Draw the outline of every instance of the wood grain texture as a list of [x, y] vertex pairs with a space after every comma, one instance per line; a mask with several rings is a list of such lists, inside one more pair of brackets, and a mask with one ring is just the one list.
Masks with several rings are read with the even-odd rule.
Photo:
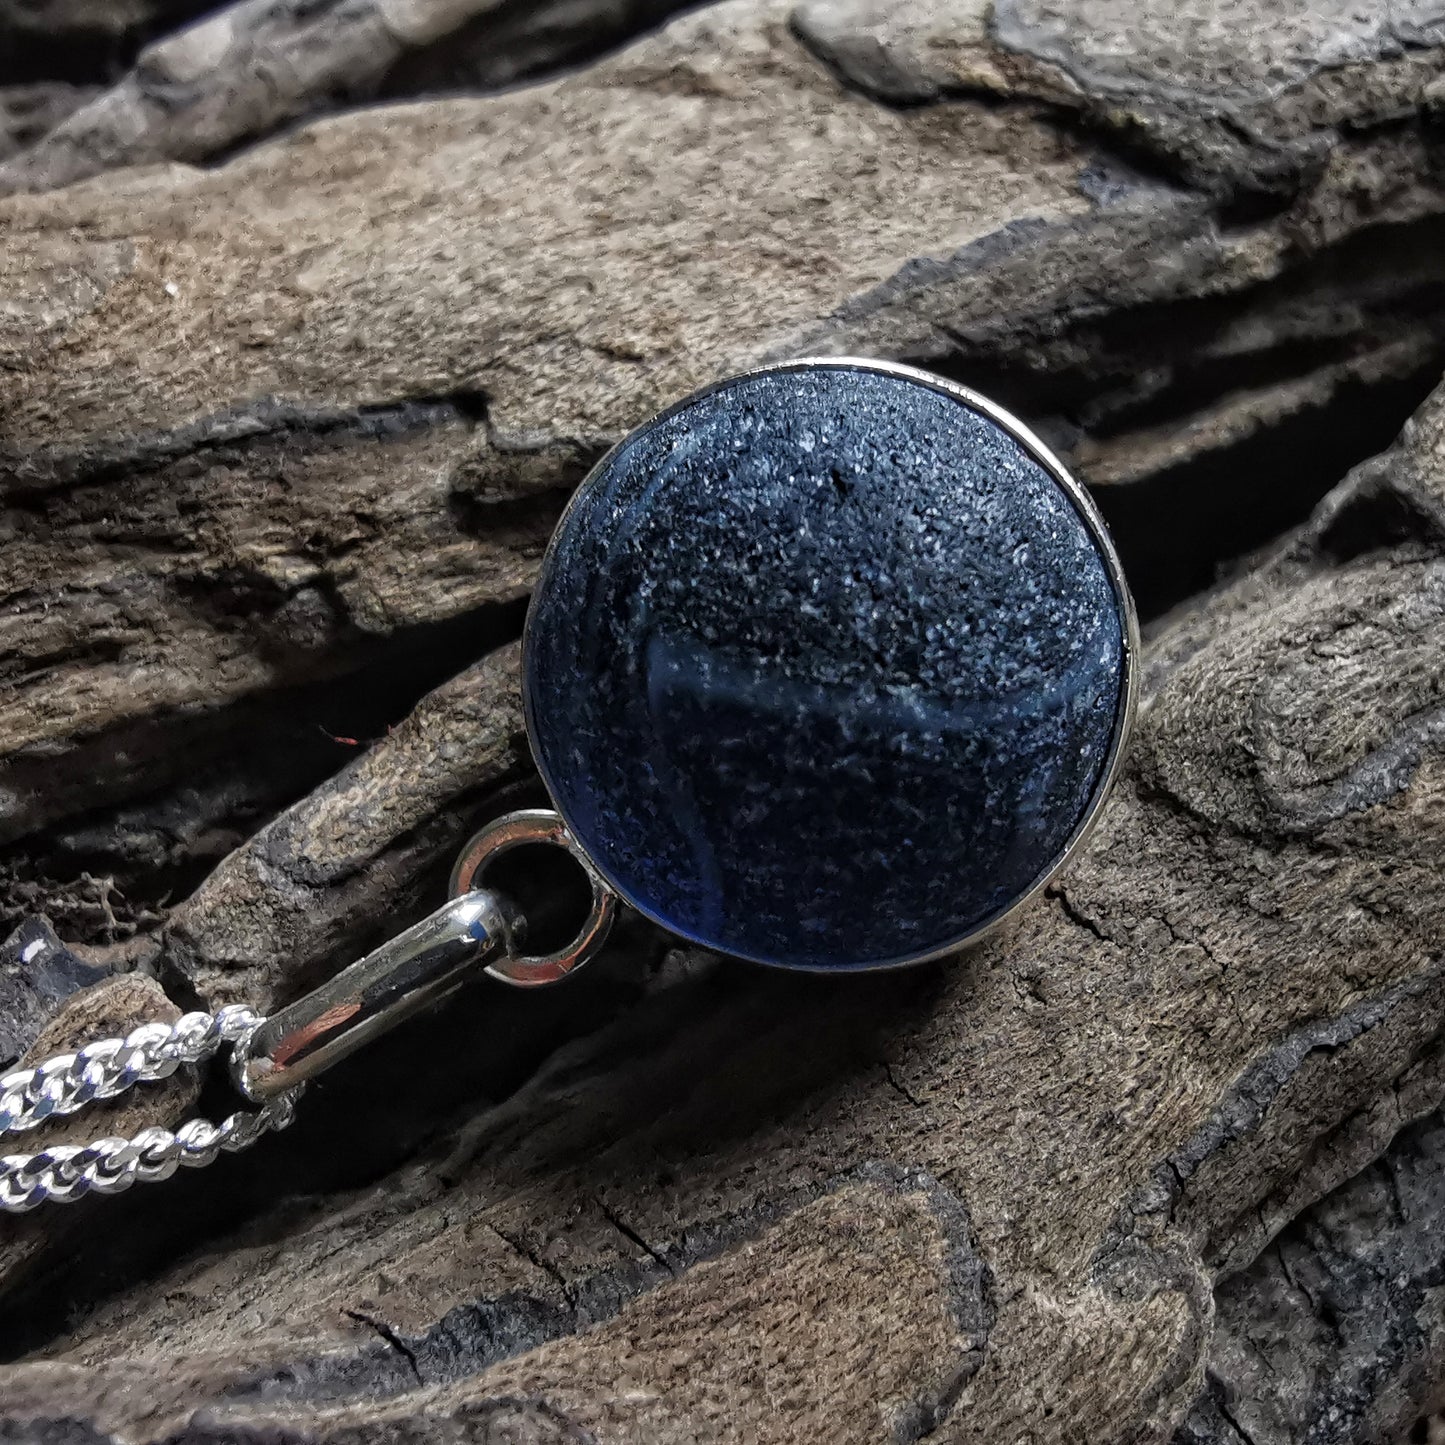
[[292, 0], [241, 0], [147, 46], [114, 84], [62, 114], [9, 161], [0, 160], [0, 192], [62, 186], [114, 167], [211, 159], [297, 119], [374, 98], [498, 88], [591, 58], [684, 7], [685, 0], [556, 0], [542, 4], [494, 0], [336, 0], [321, 4], [297, 4]]
[[512, 1100], [445, 1135], [428, 1157], [372, 1189], [263, 1226], [116, 1298], [55, 1347], [49, 1363], [13, 1367], [5, 1381], [25, 1412], [65, 1398], [101, 1430], [145, 1439], [269, 1422], [284, 1430], [382, 1439], [393, 1428], [456, 1430], [517, 1401], [545, 1402], [547, 1427], [612, 1439], [908, 1438], [935, 1427], [956, 1438], [1124, 1439], [1167, 1436], [1200, 1394], [1214, 1334], [1215, 1282], [1250, 1264], [1292, 1219], [1441, 1103], [1440, 800], [1438, 669], [1421, 666], [1437, 650], [1445, 573], [1445, 406], [1433, 406], [1391, 455], [1350, 480], [1299, 537], [1160, 638], [1134, 761], [1086, 859], [1006, 937], [925, 975], [804, 981], [721, 964], [663, 983], [644, 1004], [559, 1057]]
[[[91, 963], [157, 976], [177, 1000], [281, 1002], [435, 900], [450, 851], [474, 824], [531, 787], [517, 708], [514, 641], [540, 549], [568, 490], [610, 440], [652, 408], [724, 371], [783, 354], [864, 352], [926, 364], [1017, 405], [1095, 485], [1153, 621], [1140, 732], [1122, 782], [1086, 855], [1006, 933], [949, 965], [878, 978], [797, 979], [676, 950], [637, 924], [574, 986], [527, 1002], [484, 984], [314, 1093], [295, 1128], [247, 1159], [109, 1207], [107, 1236], [58, 1220], [5, 1276], [18, 1358], [0, 1371], [0, 1432], [44, 1441], [739, 1440], [1391, 1440], [1440, 1385], [1424, 1234], [1367, 1206], [1383, 1157], [1433, 1136], [1445, 1087], [1440, 863], [1445, 837], [1445, 395], [1426, 396], [1442, 369], [1440, 40], [1430, 15], [1398, 5], [1387, 26], [1356, 8], [1058, 5], [743, 3], [708, 8], [572, 75], [523, 91], [340, 114], [211, 169], [127, 168], [0, 202], [4, 395], [0, 886], [15, 917], [42, 904]], [[1359, 1264], [1334, 1306], [1362, 1343], [1327, 1341], [1314, 1283], [1328, 1220], [1356, 1220], [1353, 1259], [1398, 1259], [1404, 1284], [1371, 1290]], [[65, 989], [12, 1028], [14, 1051], [88, 1004]], [[1311, 1384], [1270, 1386], [1259, 1331], [1297, 1311], [1269, 1358]], [[1309, 1251], [1293, 1286], [1270, 1270]]]
[[[90, 941], [156, 935], [167, 907], [278, 809], [323, 781], [354, 739], [379, 737], [431, 688], [512, 634], [543, 541], [567, 491], [608, 441], [651, 408], [728, 369], [798, 351], [856, 351], [929, 363], [1016, 404], [1098, 485], [1147, 612], [1180, 600], [1302, 515], [1349, 461], [1382, 447], [1440, 371], [1439, 200], [1426, 51], [1373, 71], [1304, 137], [1329, 163], [1283, 178], [1264, 218], [1237, 223], [1239, 206], [1262, 204], [1229, 160], [1207, 193], [1162, 176], [1174, 151], [1111, 145], [1023, 86], [987, 104], [958, 100], [899, 110], [845, 88], [805, 43], [811, 14], [749, 5], [709, 11], [567, 80], [507, 96], [356, 113], [262, 148], [215, 172], [129, 171], [48, 196], [12, 199], [5, 210], [5, 371], [4, 654], [2, 834], [21, 845], [0, 870], [10, 917], [26, 914], [37, 895], [93, 919], [87, 873], [112, 879], [111, 923]], [[978, 17], [943, 11], [967, 38]]]
[[1442, 1120], [1438, 1113], [1401, 1131], [1382, 1157], [1295, 1219], [1246, 1270], [1226, 1281], [1217, 1292], [1216, 1326], [1205, 1392], [1192, 1411], [1180, 1438], [1190, 1444], [1277, 1445], [1300, 1438], [1438, 1440], [1439, 1425], [1419, 1431], [1421, 1413], [1441, 1406], [1439, 1235], [1442, 1200]]

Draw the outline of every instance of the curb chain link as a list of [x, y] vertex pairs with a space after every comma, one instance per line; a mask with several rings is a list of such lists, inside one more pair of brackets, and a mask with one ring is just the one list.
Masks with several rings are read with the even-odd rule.
[[[284, 1129], [292, 1120], [298, 1088], [274, 1098], [258, 1110], [234, 1112], [219, 1124], [196, 1118], [174, 1131], [152, 1126], [130, 1138], [104, 1137], [85, 1145], [56, 1145], [29, 1155], [0, 1155], [0, 1210], [22, 1214], [46, 1202], [72, 1203], [92, 1193], [117, 1194], [137, 1182], [164, 1181], [180, 1167], [200, 1167], [212, 1163], [221, 1152], [237, 1152], [253, 1145], [268, 1131]], [[98, 1041], [82, 1049], [0, 1077], [0, 1135], [21, 1133], [97, 1102], [113, 1099], [138, 1083], [168, 1078], [183, 1064], [201, 1064], [229, 1044], [242, 1049], [265, 1020], [245, 1006], [227, 1006], [213, 1014], [189, 1013], [172, 1024], [141, 1024], [123, 1038]]]

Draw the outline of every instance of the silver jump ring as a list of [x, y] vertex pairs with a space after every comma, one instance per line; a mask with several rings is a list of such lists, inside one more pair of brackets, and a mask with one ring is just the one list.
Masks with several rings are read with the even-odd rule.
[[582, 867], [591, 889], [591, 908], [577, 935], [565, 947], [543, 956], [518, 955], [505, 957], [485, 968], [490, 976], [517, 986], [528, 987], [552, 983], [568, 975], [595, 954], [607, 936], [615, 916], [617, 900], [558, 814], [548, 809], [527, 809], [505, 816], [479, 831], [464, 847], [453, 869], [449, 889], [457, 897], [481, 886], [484, 869], [503, 853], [524, 845], [543, 844], [563, 848]]

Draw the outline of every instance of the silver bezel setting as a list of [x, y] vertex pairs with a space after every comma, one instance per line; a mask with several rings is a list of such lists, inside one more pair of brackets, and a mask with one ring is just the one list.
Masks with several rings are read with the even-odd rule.
[[1052, 883], [1084, 847], [1117, 780], [1137, 713], [1140, 642], [1137, 612], [1107, 526], [1091, 496], [1047, 446], [1026, 425], [1000, 405], [968, 388], [905, 364], [855, 357], [807, 357], [750, 369], [706, 385], [641, 421], [588, 471], [559, 517], [542, 561], [524, 629], [522, 653], [523, 702], [529, 748], [555, 811], [567, 828], [574, 850], [622, 901], [672, 935], [719, 953], [715, 945], [687, 933], [630, 896], [578, 839], [537, 746], [533, 700], [527, 684], [527, 658], [536, 611], [535, 601], [549, 573], [559, 538], [579, 500], [633, 435], [740, 381], [771, 374], [822, 369], [869, 371], [902, 378], [929, 388], [965, 406], [996, 424], [1049, 474], [1082, 519], [1100, 554], [1118, 605], [1121, 623], [1121, 671], [1119, 704], [1108, 754], [1091, 798], [1065, 845], [1022, 894], [976, 924], [962, 936], [920, 953], [843, 965], [797, 965], [738, 954], [724, 955], [791, 972], [838, 973], [876, 972], [913, 966], [952, 956], [998, 929]]

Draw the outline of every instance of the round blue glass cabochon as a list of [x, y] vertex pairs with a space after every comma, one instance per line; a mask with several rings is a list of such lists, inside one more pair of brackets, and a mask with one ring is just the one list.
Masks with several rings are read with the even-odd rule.
[[908, 370], [852, 363], [800, 363], [742, 376], [698, 393], [631, 434], [589, 475], [564, 516], [544, 562], [525, 637], [525, 688], [532, 747], [557, 808], [604, 878], [625, 900], [675, 933], [734, 956], [791, 967], [833, 969], [894, 965], [949, 951], [1011, 908], [1050, 875], [1093, 810], [1124, 728], [1130, 645], [1127, 595], [1101, 528], [1026, 444], [957, 391]]

